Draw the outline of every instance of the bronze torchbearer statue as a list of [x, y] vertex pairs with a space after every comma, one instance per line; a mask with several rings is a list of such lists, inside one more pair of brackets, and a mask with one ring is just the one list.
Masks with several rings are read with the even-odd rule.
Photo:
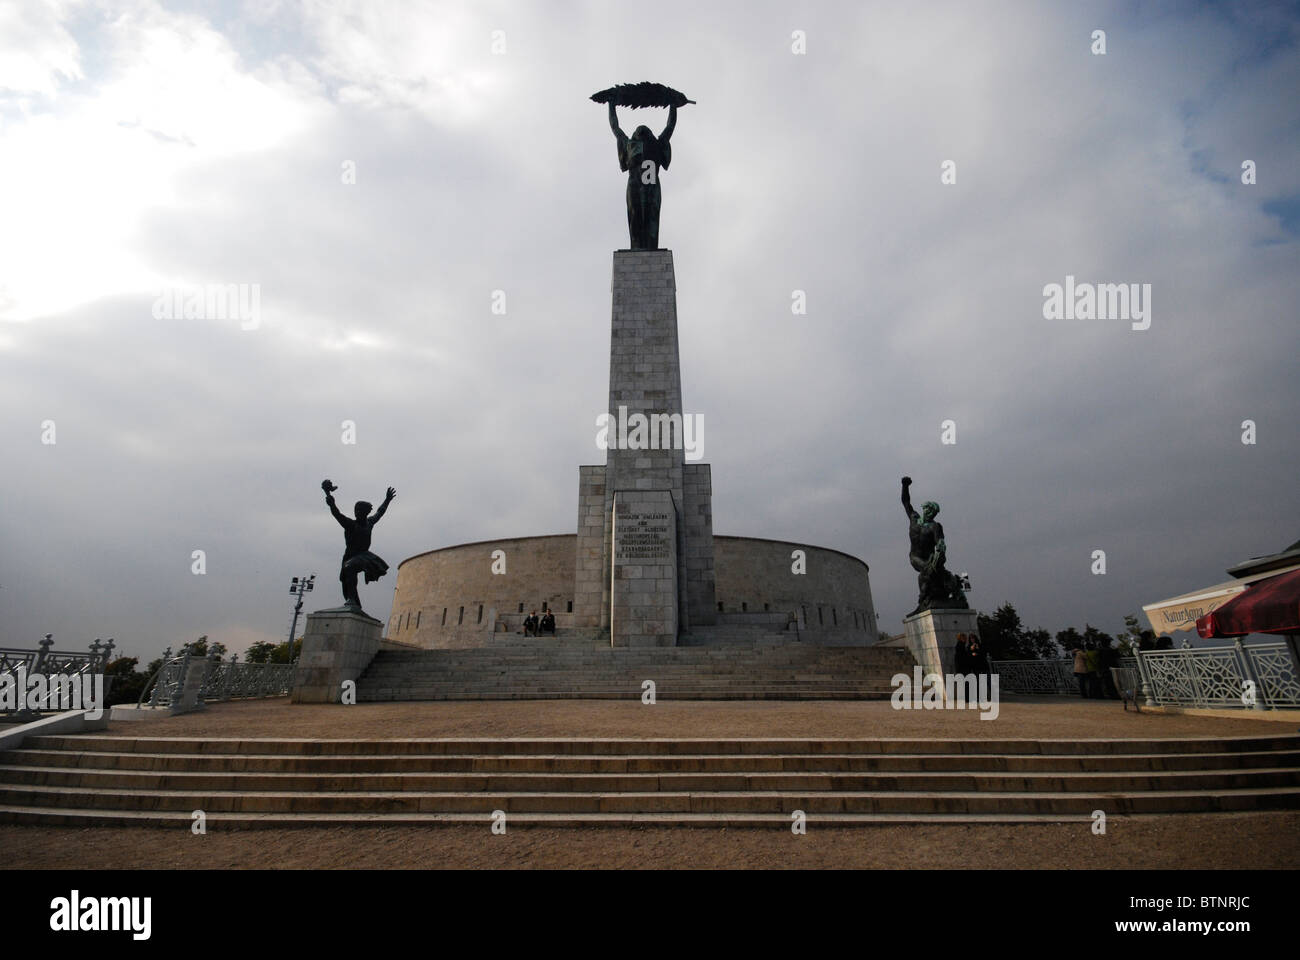
[[920, 515], [913, 509], [910, 497], [911, 477], [902, 477], [902, 503], [909, 520], [910, 553], [909, 558], [913, 569], [917, 571], [919, 594], [917, 606], [907, 617], [931, 608], [950, 609], [968, 609], [968, 604], [959, 578], [946, 569], [946, 545], [943, 528], [935, 519], [940, 509], [938, 504], [932, 501], [924, 502]]
[[[659, 218], [661, 203], [660, 172], [671, 165], [670, 139], [676, 124], [677, 107], [693, 102], [677, 91], [656, 83], [643, 82], [636, 84], [619, 85], [592, 95], [592, 101], [608, 104], [609, 124], [616, 138], [620, 169], [628, 173], [626, 196], [630, 246], [634, 250], [659, 250]], [[663, 131], [656, 137], [647, 126], [639, 125], [629, 138], [619, 126], [615, 108], [619, 105], [632, 108], [651, 107], [667, 107], [670, 111], [668, 121]]]
[[357, 501], [354, 507], [354, 518], [345, 517], [337, 508], [333, 493], [338, 488], [327, 479], [322, 484], [328, 506], [332, 515], [343, 528], [345, 535], [345, 552], [342, 559], [340, 574], [345, 607], [364, 614], [357, 592], [357, 576], [363, 574], [367, 583], [375, 581], [385, 575], [388, 569], [387, 563], [370, 551], [372, 529], [382, 517], [395, 496], [395, 488], [389, 487], [383, 502], [373, 517], [369, 516], [373, 506], [367, 501]]

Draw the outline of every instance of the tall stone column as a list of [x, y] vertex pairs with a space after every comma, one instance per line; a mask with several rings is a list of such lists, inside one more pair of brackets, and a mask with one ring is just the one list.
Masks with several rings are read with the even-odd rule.
[[[673, 255], [669, 250], [623, 250], [614, 252], [608, 413], [611, 421], [605, 465], [581, 467], [575, 598], [575, 624], [609, 628], [616, 585], [647, 577], [661, 583], [665, 573], [656, 562], [654, 572], [616, 575], [615, 505], [618, 494], [666, 493], [655, 502], [671, 505], [674, 543], [670, 562], [675, 608], [673, 635], [696, 623], [713, 622], [714, 586], [710, 473], [706, 464], [686, 463]], [[643, 584], [635, 589], [642, 595], [648, 588]], [[625, 504], [641, 500], [624, 497]]]

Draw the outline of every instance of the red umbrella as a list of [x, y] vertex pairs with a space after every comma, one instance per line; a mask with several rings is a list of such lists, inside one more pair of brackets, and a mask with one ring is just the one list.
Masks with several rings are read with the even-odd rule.
[[1199, 618], [1195, 623], [1200, 637], [1209, 638], [1240, 636], [1252, 633], [1300, 633], [1300, 569], [1256, 582], [1215, 610]]

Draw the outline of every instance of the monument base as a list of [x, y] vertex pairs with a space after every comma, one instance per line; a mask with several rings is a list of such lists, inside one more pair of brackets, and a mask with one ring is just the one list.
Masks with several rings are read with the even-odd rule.
[[903, 619], [905, 640], [916, 661], [926, 675], [933, 673], [943, 675], [955, 672], [955, 648], [959, 635], [969, 637], [978, 632], [978, 612], [972, 609], [929, 609]]
[[673, 646], [677, 643], [678, 623], [678, 570], [676, 514], [671, 492], [663, 490], [618, 491], [613, 499], [610, 636], [613, 647]]
[[379, 650], [383, 627], [382, 622], [352, 608], [340, 607], [307, 614], [303, 643], [295, 673], [295, 681], [290, 700], [295, 703], [340, 703], [344, 682], [357, 680]]

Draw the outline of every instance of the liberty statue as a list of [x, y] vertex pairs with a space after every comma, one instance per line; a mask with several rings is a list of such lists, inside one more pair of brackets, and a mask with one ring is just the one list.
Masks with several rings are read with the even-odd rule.
[[[631, 250], [659, 250], [659, 220], [661, 204], [660, 173], [671, 165], [671, 137], [676, 124], [678, 106], [693, 102], [678, 92], [659, 84], [645, 82], [640, 84], [619, 85], [593, 95], [592, 100], [608, 104], [609, 125], [616, 138], [620, 169], [628, 174], [626, 198]], [[616, 109], [620, 105], [633, 108], [646, 107], [668, 107], [669, 113], [667, 124], [657, 137], [646, 125], [639, 125], [629, 137], [619, 126]]]

